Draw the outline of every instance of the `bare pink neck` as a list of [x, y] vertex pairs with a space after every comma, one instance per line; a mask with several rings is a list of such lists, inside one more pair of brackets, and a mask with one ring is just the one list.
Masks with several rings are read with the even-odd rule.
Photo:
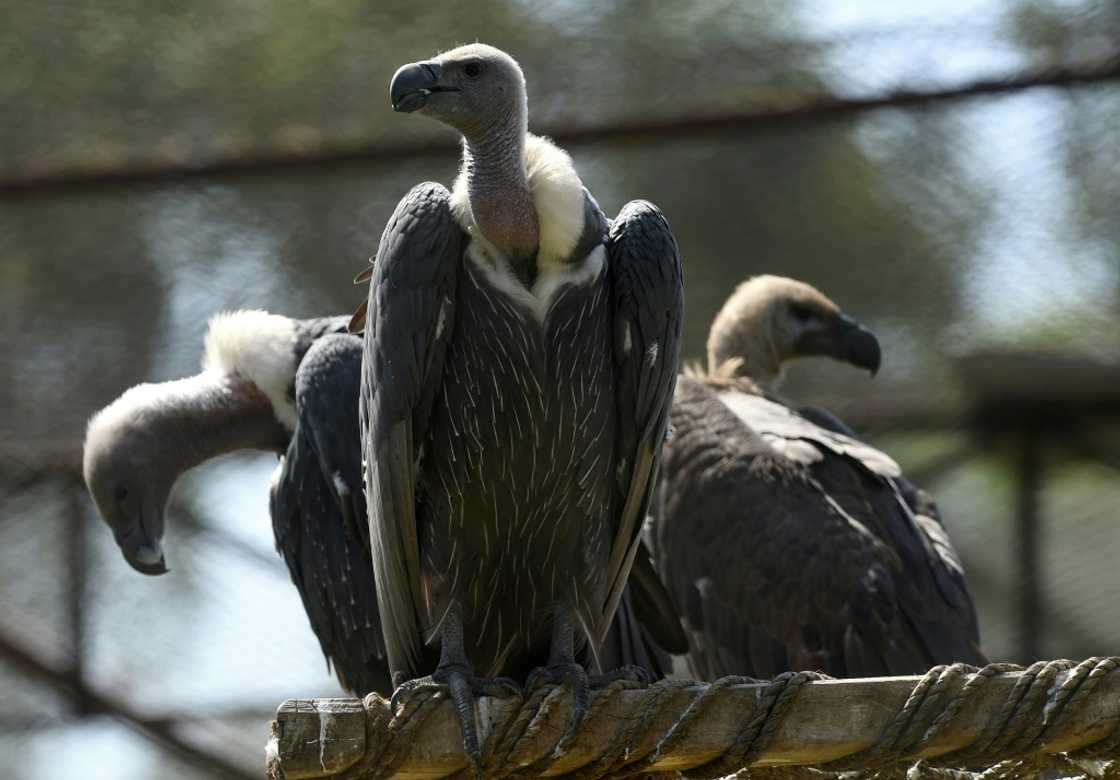
[[532, 195], [526, 175], [523, 155], [525, 130], [512, 116], [466, 137], [463, 152], [468, 194], [474, 219], [485, 238], [513, 259], [528, 259], [535, 256], [539, 242], [539, 223]]

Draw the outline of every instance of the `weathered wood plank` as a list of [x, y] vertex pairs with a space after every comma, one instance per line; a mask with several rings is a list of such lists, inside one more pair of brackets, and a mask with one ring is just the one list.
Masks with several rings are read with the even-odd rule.
[[[759, 764], [766, 765], [815, 764], [844, 757], [873, 745], [908, 697], [919, 677], [815, 681], [803, 686]], [[346, 770], [361, 760], [367, 747], [367, 713], [358, 700], [291, 700], [280, 706], [270, 747], [270, 777], [291, 780], [332, 777], [347, 778], [359, 776]], [[756, 714], [765, 684], [732, 687], [712, 703], [699, 725], [653, 768], [664, 771], [694, 766], [719, 756], [743, 723]], [[396, 778], [441, 778], [467, 765], [451, 705], [446, 701], [404, 748], [406, 755]], [[1088, 700], [1067, 718], [1043, 746], [1044, 752], [1065, 752], [1089, 745], [1109, 734], [1120, 720], [1120, 672], [1104, 677]], [[567, 755], [543, 774], [549, 777], [582, 766], [601, 755], [615, 734], [635, 717], [641, 692], [625, 691], [605, 706], [585, 727]], [[962, 748], [978, 737], [986, 721], [995, 716], [1020, 674], [1013, 673], [992, 677], [953, 723], [920, 754], [927, 758]], [[568, 707], [554, 707], [532, 739], [522, 741], [510, 760], [522, 767], [550, 752], [566, 726]], [[651, 748], [702, 689], [698, 686], [679, 689], [640, 742], [640, 750]], [[490, 734], [516, 710], [517, 702], [482, 699], [478, 715], [484, 735]], [[371, 712], [387, 706], [375, 700]], [[1064, 675], [1051, 688], [1052, 695]], [[371, 731], [370, 740], [381, 739]]]
[[[283, 777], [293, 780], [330, 776], [347, 768], [360, 759], [366, 748], [366, 711], [361, 701], [356, 699], [329, 698], [313, 700], [289, 700], [280, 706], [266, 753], [271, 773], [277, 759], [282, 761]], [[281, 746], [278, 752], [274, 746]]]

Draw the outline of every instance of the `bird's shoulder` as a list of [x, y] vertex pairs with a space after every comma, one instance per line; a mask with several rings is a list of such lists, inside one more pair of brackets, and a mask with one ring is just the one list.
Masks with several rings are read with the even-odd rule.
[[831, 456], [839, 457], [875, 476], [883, 478], [898, 478], [901, 474], [901, 467], [891, 457], [879, 449], [856, 438], [846, 427], [826, 427], [818, 423], [819, 415], [806, 415], [777, 397], [740, 383], [717, 385], [719, 398], [754, 432], [761, 437], [776, 450], [805, 465], [819, 463]]

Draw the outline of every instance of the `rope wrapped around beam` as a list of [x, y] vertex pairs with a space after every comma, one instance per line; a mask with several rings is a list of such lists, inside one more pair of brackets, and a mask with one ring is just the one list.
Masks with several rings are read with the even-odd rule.
[[[1037, 775], [1043, 769], [1058, 768], [1063, 776], [1120, 780], [1120, 658], [1096, 657], [1081, 662], [1047, 661], [1024, 667], [995, 663], [979, 669], [961, 664], [935, 667], [921, 677], [835, 680], [814, 672], [787, 673], [769, 682], [731, 676], [709, 684], [669, 679], [644, 687], [620, 680], [596, 692], [582, 727], [572, 739], [564, 738], [571, 696], [564, 687], [541, 687], [512, 700], [481, 699], [478, 712], [486, 778], [554, 777], [589, 780], [671, 773], [702, 780], [733, 775], [804, 777], [856, 772], [865, 777], [999, 780]], [[384, 699], [289, 701], [279, 709], [268, 751], [268, 776], [274, 780], [470, 777], [456, 722], [442, 691], [419, 691], [400, 702], [393, 713]]]

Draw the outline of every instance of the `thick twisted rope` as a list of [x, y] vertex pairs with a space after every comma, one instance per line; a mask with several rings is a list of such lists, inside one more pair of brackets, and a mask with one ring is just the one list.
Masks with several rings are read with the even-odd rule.
[[[666, 680], [641, 688], [620, 680], [596, 692], [580, 730], [612, 730], [606, 748], [597, 758], [562, 776], [570, 780], [632, 777], [653, 772], [703, 725], [703, 715], [732, 694], [730, 688], [748, 684], [765, 684], [754, 707], [718, 756], [681, 771], [689, 780], [707, 780], [729, 776], [761, 778], [819, 777], [858, 771], [863, 777], [915, 780], [1003, 780], [1057, 767], [1067, 775], [1120, 780], [1120, 722], [1100, 741], [1069, 755], [1046, 755], [1041, 750], [1090, 700], [1102, 679], [1120, 670], [1119, 658], [1090, 658], [1076, 665], [1068, 661], [1038, 662], [1025, 669], [1009, 664], [991, 664], [980, 669], [961, 664], [934, 667], [918, 680], [904, 703], [872, 746], [844, 758], [815, 767], [749, 768], [771, 744], [804, 684], [826, 676], [810, 672], [786, 673], [766, 683], [744, 677], [726, 677], [704, 686], [695, 696], [688, 693], [697, 683]], [[485, 777], [538, 777], [566, 759], [578, 735], [562, 734], [556, 744], [527, 766], [513, 764], [525, 745], [535, 745], [547, 723], [568, 717], [570, 692], [562, 687], [541, 687], [530, 692], [484, 741], [483, 766]], [[446, 697], [440, 690], [420, 690], [402, 698], [393, 714], [378, 697], [367, 698], [367, 751], [361, 760], [338, 776], [347, 779], [391, 777], [403, 764], [415, 737]], [[1022, 671], [1001, 707], [968, 746], [932, 759], [914, 762], [924, 748], [941, 738], [987, 683], [998, 674]], [[630, 701], [631, 713], [621, 720], [604, 715], [624, 691], [638, 692], [637, 702]], [[653, 733], [655, 722], [672, 721], [661, 733]]]
[[407, 696], [389, 718], [385, 726], [388, 704], [374, 694], [362, 701], [367, 711], [367, 746], [371, 747], [360, 762], [346, 771], [347, 776], [367, 778], [379, 780], [393, 776], [408, 757], [407, 747], [411, 744], [413, 737], [439, 708], [446, 695], [441, 690], [426, 690], [421, 695]]
[[[936, 758], [936, 764], [943, 766], [966, 766], [990, 763], [986, 758], [996, 754], [1004, 757], [1000, 763], [986, 770], [992, 779], [1015, 764], [1022, 764], [1025, 770], [1028, 754], [1038, 754], [1038, 749], [1066, 718], [1068, 713], [1074, 713], [1084, 705], [1101, 680], [1120, 666], [1117, 658], [1090, 658], [1075, 666], [1069, 661], [1037, 662], [1024, 670], [997, 717], [986, 723], [979, 737], [966, 747]], [[1120, 726], [1116, 726], [1108, 737], [1078, 752], [1076, 758], [1114, 757], [1120, 745]], [[1061, 672], [1069, 672], [1051, 697], [1050, 692], [1055, 678]], [[1001, 671], [1019, 671], [1018, 667], [1002, 665]]]
[[812, 680], [828, 679], [826, 675], [814, 672], [787, 672], [775, 678], [763, 692], [761, 705], [755, 715], [734, 737], [731, 744], [722, 755], [684, 773], [691, 780], [712, 780], [739, 772], [750, 765], [771, 744], [774, 735], [784, 720], [795, 697], [802, 686]]

